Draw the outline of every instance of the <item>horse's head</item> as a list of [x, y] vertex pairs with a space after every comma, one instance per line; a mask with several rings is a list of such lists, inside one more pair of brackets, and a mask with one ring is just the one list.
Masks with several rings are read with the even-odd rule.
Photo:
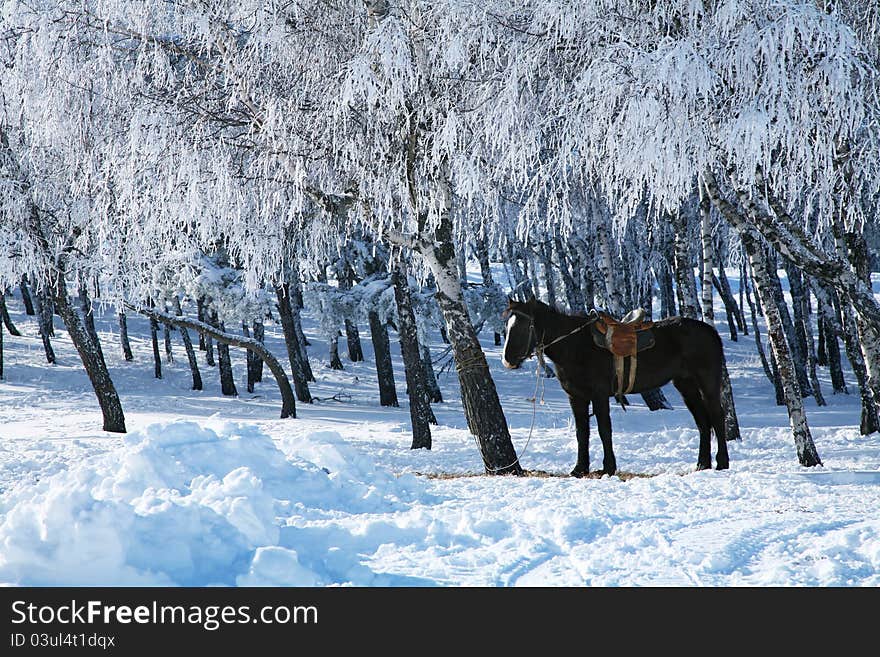
[[506, 333], [506, 338], [502, 354], [502, 364], [509, 369], [518, 369], [525, 360], [533, 355], [535, 349], [537, 338], [534, 326], [536, 306], [534, 299], [526, 302], [520, 302], [509, 298], [509, 304], [502, 316], [507, 318]]

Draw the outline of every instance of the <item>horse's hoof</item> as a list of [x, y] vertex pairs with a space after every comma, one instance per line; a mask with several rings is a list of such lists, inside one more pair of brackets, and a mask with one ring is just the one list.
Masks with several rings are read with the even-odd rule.
[[588, 468], [575, 467], [570, 473], [570, 476], [580, 478], [587, 476], [589, 472]]
[[612, 476], [616, 474], [616, 462], [615, 464], [603, 465], [603, 474], [606, 475]]
[[718, 462], [716, 468], [718, 470], [725, 470], [729, 469], [729, 462]]
[[711, 463], [699, 463], [699, 461], [695, 469], [698, 471], [707, 470], [712, 468]]

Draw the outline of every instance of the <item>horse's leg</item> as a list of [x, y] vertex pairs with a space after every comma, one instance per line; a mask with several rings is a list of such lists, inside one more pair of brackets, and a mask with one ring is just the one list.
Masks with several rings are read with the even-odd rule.
[[699, 387], [694, 379], [684, 378], [675, 378], [673, 383], [681, 395], [686, 405], [693, 417], [699, 431], [700, 438], [697, 470], [711, 469], [711, 427], [710, 416], [701, 396]]
[[610, 413], [610, 406], [609, 397], [605, 396], [600, 393], [592, 401], [594, 414], [596, 418], [598, 430], [603, 446], [603, 470], [604, 474], [612, 475], [616, 473], [616, 459], [613, 451], [612, 438], [612, 427]]
[[589, 401], [579, 397], [569, 396], [569, 401], [575, 420], [578, 449], [577, 462], [574, 468], [571, 472], [571, 476], [580, 477], [589, 473]]
[[704, 387], [703, 395], [710, 419], [711, 425], [715, 433], [717, 445], [716, 460], [716, 468], [720, 470], [729, 469], [729, 457], [726, 436], [726, 429], [724, 421], [724, 413], [720, 399], [720, 390], [715, 390], [707, 391]]

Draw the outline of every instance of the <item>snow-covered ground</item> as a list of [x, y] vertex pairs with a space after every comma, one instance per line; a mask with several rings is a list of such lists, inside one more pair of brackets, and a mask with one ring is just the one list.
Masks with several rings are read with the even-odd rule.
[[[775, 406], [773, 390], [760, 368], [751, 334], [731, 343], [719, 314], [744, 440], [731, 444], [731, 470], [694, 472], [698, 438], [691, 418], [672, 385], [664, 390], [676, 410], [648, 413], [637, 396], [629, 410], [613, 409], [615, 450], [621, 472], [645, 476], [572, 479], [565, 476], [575, 462], [575, 436], [567, 401], [555, 380], [546, 380], [545, 403], [534, 409], [535, 369], [504, 370], [489, 333], [482, 335], [521, 462], [536, 477], [484, 477], [477, 447], [465, 427], [453, 373], [440, 376], [446, 402], [434, 407], [441, 426], [433, 427], [434, 449], [411, 451], [403, 372], [396, 370], [400, 408], [379, 408], [368, 332], [362, 327], [367, 360], [337, 372], [326, 368], [326, 346], [311, 329], [315, 405], [298, 405], [298, 419], [279, 420], [280, 395], [268, 373], [253, 395], [244, 392], [244, 354], [233, 351], [240, 398], [222, 397], [216, 372], [200, 360], [206, 391], [192, 392], [184, 351], [175, 333], [175, 364], [164, 364], [165, 379], [153, 380], [147, 321], [129, 317], [136, 361], [122, 361], [111, 310], [98, 319], [105, 352], [126, 413], [128, 436], [102, 433], [100, 412], [79, 360], [62, 326], [53, 342], [60, 363], [46, 366], [36, 328], [17, 298], [7, 300], [23, 338], [5, 337], [5, 381], [0, 382], [0, 583], [27, 585], [283, 585], [434, 586], [467, 585], [880, 586], [880, 438], [858, 436], [859, 403], [856, 394], [832, 396], [826, 370], [819, 371], [829, 405], [820, 409], [806, 399], [809, 420], [824, 467], [800, 468], [784, 409]], [[267, 325], [267, 341], [275, 354], [284, 355], [279, 329]], [[601, 442], [593, 440], [593, 467], [601, 465]]]

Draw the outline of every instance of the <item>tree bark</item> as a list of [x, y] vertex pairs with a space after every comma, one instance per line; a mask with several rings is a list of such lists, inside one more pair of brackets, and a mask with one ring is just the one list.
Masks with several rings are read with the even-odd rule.
[[78, 290], [78, 295], [84, 320], [84, 324], [91, 340], [95, 347], [95, 350], [101, 362], [106, 364], [98, 335], [94, 321], [93, 308], [85, 286], [84, 282], [81, 278]]
[[756, 343], [756, 348], [765, 374], [770, 382], [776, 386], [777, 382], [777, 378], [774, 374], [768, 362], [763, 345], [760, 331], [757, 320], [757, 313], [755, 305], [750, 294], [748, 276], [748, 266], [744, 266], [742, 271], [740, 284], [741, 288], [744, 292], [745, 299], [749, 306], [754, 338]]
[[673, 270], [676, 286], [676, 292], [679, 311], [679, 316], [700, 319], [700, 312], [691, 258], [686, 215], [679, 211], [669, 216], [674, 229], [674, 257]]
[[0, 294], [0, 316], [2, 316], [2, 322], [12, 336], [19, 337], [22, 335], [12, 321], [7, 309], [5, 298], [5, 291]]
[[[202, 298], [198, 298], [197, 301], [197, 317], [198, 321], [202, 322], [206, 321], [204, 310], [204, 302]], [[203, 333], [199, 333], [199, 351], [206, 351], [207, 347], [205, 337]]]
[[174, 362], [173, 355], [171, 337], [171, 327], [167, 324], [163, 324], [163, 332], [164, 342], [166, 357], [166, 362], [170, 364]]
[[127, 319], [124, 312], [118, 312], [117, 315], [118, 324], [120, 332], [120, 344], [124, 360], [129, 362], [134, 360], [130, 342], [128, 335], [127, 323]]
[[[206, 364], [210, 367], [214, 367], [216, 364], [214, 357], [214, 351], [212, 338], [208, 335], [200, 333], [200, 348], [206, 352]], [[210, 325], [208, 312], [205, 306], [204, 299], [198, 299], [197, 303], [198, 313], [198, 321]]]
[[563, 285], [563, 291], [565, 295], [567, 305], [570, 313], [585, 313], [586, 309], [581, 288], [573, 273], [571, 268], [567, 250], [564, 246], [560, 237], [556, 236], [554, 240], [554, 248], [557, 257], [560, 263], [559, 270]]
[[443, 399], [442, 392], [437, 381], [433, 366], [432, 358], [429, 346], [426, 344], [422, 344], [421, 347], [423, 368], [425, 376], [430, 403], [442, 403]]
[[[192, 378], [192, 390], [203, 390], [203, 384], [198, 366], [196, 355], [186, 326], [177, 325], [185, 348]], [[182, 310], [179, 298], [175, 296], [173, 299], [173, 304], [175, 315], [179, 317], [183, 316]]]
[[415, 316], [413, 309], [405, 262], [400, 262], [392, 271], [392, 284], [394, 288], [398, 319], [398, 333], [404, 365], [413, 438], [410, 449], [431, 449], [432, 443], [430, 424], [437, 423], [430, 405], [426, 374], [422, 359]]
[[28, 316], [35, 316], [35, 310], [33, 301], [27, 282], [27, 277], [23, 275], [19, 285], [25, 309], [25, 311]]
[[[843, 333], [834, 304], [831, 298], [831, 291], [828, 290], [827, 285], [814, 281], [811, 286], [817, 301], [817, 313], [818, 323], [822, 330], [825, 359], [829, 368], [832, 384], [833, 394], [849, 394], [843, 373], [838, 339]], [[817, 357], [817, 363], [821, 364], [820, 359]]]
[[48, 363], [52, 364], [56, 363], [57, 359], [51, 344], [50, 337], [54, 332], [52, 328], [52, 304], [50, 296], [43, 288], [37, 290], [34, 299], [37, 307], [36, 309], [39, 331], [44, 348], [45, 355]]
[[[102, 411], [103, 419], [103, 429], [109, 432], [126, 433], [124, 414], [119, 398], [105, 363], [99, 353], [97, 345], [93, 342], [79, 315], [70, 304], [64, 275], [56, 272], [52, 290], [55, 305], [79, 354], [90, 380]], [[62, 261], [60, 269], [64, 269]]]
[[[255, 355], [250, 351], [246, 351], [246, 369], [247, 381], [246, 388], [249, 393], [253, 393], [255, 388], [254, 367]], [[250, 330], [246, 321], [242, 321], [242, 335], [246, 338], [250, 339]]]
[[338, 343], [338, 339], [341, 334], [331, 337], [328, 343], [329, 359], [329, 368], [336, 370], [340, 370], [344, 369], [339, 355]]
[[812, 392], [818, 406], [823, 406], [827, 404], [822, 394], [817, 374], [817, 362], [815, 345], [813, 341], [808, 287], [804, 283], [800, 272], [789, 260], [785, 263], [792, 299], [797, 338], [805, 352], [807, 363], [809, 379]]
[[700, 185], [699, 204], [701, 221], [700, 226], [702, 265], [701, 288], [701, 300], [703, 316], [703, 320], [707, 323], [714, 325], [713, 288], [713, 278], [714, 254], [711, 219], [711, 202], [702, 185]]
[[[260, 344], [264, 344], [265, 330], [263, 322], [261, 319], [255, 319], [252, 324], [253, 328], [253, 336]], [[254, 358], [254, 382], [262, 382], [263, 368], [264, 362], [259, 358]]]
[[557, 297], [554, 273], [549, 245], [547, 240], [543, 240], [540, 245], [540, 253], [543, 276], [547, 293], [547, 303], [553, 308], [557, 308]]
[[[875, 404], [880, 405], [880, 325], [874, 324], [865, 317], [857, 313], [855, 318], [855, 322], [867, 374], [867, 384], [871, 391]], [[847, 256], [856, 275], [862, 283], [871, 289], [871, 281], [867, 245], [862, 233], [849, 232], [844, 235], [844, 242]]]
[[672, 274], [669, 266], [664, 260], [662, 263], [655, 266], [654, 271], [660, 293], [660, 311], [661, 319], [676, 315], [676, 310], [675, 293]]
[[[725, 308], [725, 313], [731, 341], [738, 341], [737, 324], [735, 312], [731, 307], [729, 301], [729, 297], [724, 294], [718, 277], [713, 274], [712, 277], [712, 282], [715, 288], [719, 293]], [[718, 269], [723, 271], [723, 266]]]
[[794, 365], [784, 331], [780, 314], [774, 298], [772, 275], [765, 251], [760, 243], [757, 231], [746, 222], [740, 213], [723, 198], [711, 171], [707, 170], [703, 175], [706, 190], [713, 203], [727, 221], [738, 231], [752, 266], [755, 288], [764, 308], [771, 345], [779, 370], [787, 409], [800, 465], [808, 467], [822, 464], [812, 438], [798, 387]]
[[880, 418], [878, 418], [877, 401], [870, 386], [862, 349], [860, 348], [857, 327], [857, 321], [851, 309], [846, 306], [841, 308], [841, 313], [844, 326], [844, 340], [846, 352], [859, 386], [861, 407], [860, 430], [860, 435], [867, 435], [880, 430]]
[[[158, 323], [155, 317], [150, 317], [150, 330], [152, 347], [154, 359], [154, 376], [157, 380], [162, 378], [162, 371], [160, 353], [158, 341], [158, 332], [159, 328]], [[152, 307], [152, 301], [148, 304]]]
[[260, 343], [256, 340], [230, 334], [206, 323], [181, 317], [174, 317], [149, 308], [140, 308], [127, 304], [129, 308], [154, 319], [169, 323], [179, 328], [189, 328], [212, 338], [220, 344], [240, 347], [253, 352], [267, 365], [274, 376], [279, 387], [282, 399], [282, 405], [281, 418], [296, 417], [295, 408], [295, 399], [289, 380], [278, 360]]
[[304, 362], [302, 358], [303, 350], [300, 349], [298, 332], [296, 330], [291, 299], [290, 287], [288, 283], [275, 285], [278, 312], [285, 340], [288, 357], [291, 367], [293, 380], [297, 398], [300, 402], [311, 403], [312, 399], [308, 385]]
[[810, 396], [812, 391], [807, 372], [805, 348], [798, 339], [794, 322], [785, 299], [777, 268], [776, 255], [771, 249], [761, 246], [765, 251], [764, 257], [767, 261], [767, 267], [768, 281], [771, 285], [774, 300], [778, 309], [794, 364], [799, 389], [802, 397]]
[[[351, 362], [360, 362], [364, 360], [363, 352], [357, 325], [354, 321], [347, 318], [344, 321], [348, 351], [348, 357]], [[353, 282], [353, 273], [347, 261], [343, 260], [336, 268], [338, 286], [340, 290], [350, 290]]]
[[608, 219], [605, 212], [599, 207], [597, 202], [593, 201], [591, 205], [593, 209], [593, 223], [600, 256], [598, 263], [600, 273], [604, 282], [605, 290], [606, 310], [618, 319], [627, 313], [622, 292], [623, 286], [619, 280], [618, 271], [614, 265], [615, 259], [611, 244], [608, 227]]
[[785, 393], [776, 360], [771, 348], [770, 361], [770, 365], [772, 373], [775, 392], [775, 400], [777, 406], [786, 406]]
[[378, 382], [380, 405], [395, 407], [399, 406], [395, 384], [388, 332], [387, 327], [380, 319], [377, 312], [371, 310], [368, 314]]
[[[217, 349], [218, 357], [219, 373], [221, 385], [221, 391], [223, 395], [237, 397], [238, 395], [234, 380], [231, 357], [229, 350], [229, 342], [222, 341], [218, 341]], [[226, 334], [225, 328], [224, 324], [220, 321], [216, 310], [212, 314], [212, 325], [221, 333]]]
[[721, 401], [724, 414], [725, 436], [727, 440], [741, 440], [742, 438], [735, 406], [735, 402], [726, 361], [725, 355], [722, 362], [722, 386]]
[[293, 329], [297, 337], [296, 345], [300, 355], [300, 361], [305, 382], [312, 382], [316, 381], [309, 360], [307, 348], [310, 344], [303, 330], [301, 320], [301, 310], [303, 306], [302, 291], [300, 282], [298, 277], [294, 276], [290, 282], [291, 314], [292, 312]]

